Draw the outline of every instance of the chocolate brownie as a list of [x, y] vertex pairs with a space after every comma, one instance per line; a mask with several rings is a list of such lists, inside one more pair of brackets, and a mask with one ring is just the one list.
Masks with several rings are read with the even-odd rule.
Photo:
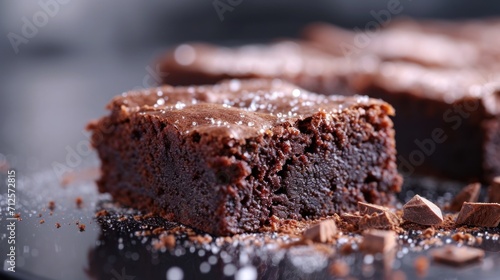
[[160, 214], [167, 219], [185, 224], [215, 235], [226, 235], [257, 230], [268, 222], [271, 216], [294, 219], [315, 218], [355, 209], [358, 201], [388, 205], [393, 199], [393, 194], [399, 191], [402, 181], [396, 169], [394, 131], [389, 116], [394, 114], [393, 108], [385, 102], [362, 96], [349, 97], [316, 95], [280, 80], [230, 80], [211, 86], [172, 87], [167, 86], [141, 91], [125, 93], [113, 99], [108, 106], [110, 114], [88, 125], [92, 134], [92, 142], [102, 160], [102, 176], [97, 182], [100, 191], [110, 193], [115, 200], [125, 205]]
[[463, 180], [480, 180], [487, 182], [500, 173], [500, 85], [493, 82], [496, 78], [476, 70], [466, 69], [435, 68], [431, 69], [420, 65], [402, 62], [382, 62], [376, 71], [352, 73], [350, 86], [353, 91], [364, 93], [376, 98], [381, 98], [394, 106], [399, 114], [394, 120], [397, 136], [399, 165], [403, 170], [411, 173], [416, 172]]
[[303, 31], [303, 37], [323, 50], [329, 53], [351, 59], [363, 55], [373, 55], [384, 61], [399, 61], [410, 62], [430, 67], [457, 67], [457, 68], [475, 65], [482, 59], [481, 54], [473, 42], [460, 38], [447, 38], [442, 35], [429, 32], [422, 32], [413, 28], [389, 28], [383, 29], [379, 32], [375, 33], [349, 31], [332, 25], [318, 23], [306, 27]]
[[231, 48], [197, 43], [180, 45], [165, 55], [159, 62], [161, 73], [168, 73], [162, 77], [162, 83], [172, 85], [193, 85], [212, 84], [225, 79], [272, 78], [280, 78], [313, 92], [337, 94], [351, 94], [346, 91], [346, 75], [354, 70], [353, 68], [374, 66], [373, 59], [369, 57], [358, 59], [360, 63], [352, 63], [340, 57], [333, 56], [308, 43], [296, 41], [284, 41], [270, 44], [257, 44]]

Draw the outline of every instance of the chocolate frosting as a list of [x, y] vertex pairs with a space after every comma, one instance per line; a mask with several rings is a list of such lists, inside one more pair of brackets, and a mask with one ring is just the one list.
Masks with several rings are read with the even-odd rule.
[[265, 133], [278, 124], [287, 122], [292, 123], [316, 114], [323, 114], [326, 119], [333, 120], [332, 115], [340, 114], [345, 110], [359, 110], [359, 115], [364, 113], [363, 107], [374, 105], [380, 106], [389, 114], [394, 114], [393, 108], [385, 102], [363, 96], [346, 97], [342, 96], [325, 96], [312, 93], [280, 80], [269, 80], [255, 79], [253, 80], [228, 80], [212, 86], [201, 86], [179, 87], [165, 86], [138, 91], [124, 93], [116, 98], [108, 105], [109, 109], [120, 107], [122, 113], [131, 114], [147, 115], [160, 118], [175, 126], [181, 133], [186, 134], [194, 132], [211, 134], [216, 133], [221, 136], [228, 136], [234, 138], [244, 138], [256, 136]]

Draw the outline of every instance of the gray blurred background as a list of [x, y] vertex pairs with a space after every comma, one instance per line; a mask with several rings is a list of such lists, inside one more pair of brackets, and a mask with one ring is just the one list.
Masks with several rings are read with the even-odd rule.
[[[236, 44], [244, 42], [264, 42], [276, 37], [288, 37], [297, 36], [300, 29], [309, 22], [325, 21], [349, 28], [363, 28], [366, 23], [373, 20], [371, 12], [386, 9], [389, 1], [361, 0], [356, 1], [224, 0], [170, 0], [141, 1], [137, 0], [84, 0], [35, 0], [31, 1], [0, 1], [0, 163], [6, 159], [13, 167], [30, 172], [51, 168], [54, 161], [68, 165], [67, 158], [75, 150], [82, 159], [89, 155], [77, 150], [88, 141], [84, 129], [87, 122], [104, 114], [104, 106], [113, 96], [130, 89], [151, 86], [156, 83], [153, 62], [167, 49], [175, 44], [186, 41], [208, 41], [226, 44]], [[401, 0], [402, 12], [398, 15], [422, 18], [447, 18], [452, 19], [490, 17], [500, 14], [500, 2], [455, 0], [437, 1]], [[226, 12], [217, 11], [215, 5]]]

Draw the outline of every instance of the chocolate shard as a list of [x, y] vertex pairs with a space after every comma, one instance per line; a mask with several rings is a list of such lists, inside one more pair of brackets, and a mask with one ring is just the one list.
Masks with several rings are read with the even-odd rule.
[[383, 212], [381, 213], [376, 213], [369, 215], [364, 215], [360, 220], [358, 226], [360, 230], [373, 229], [395, 229], [399, 224], [399, 220], [395, 214], [390, 212]]
[[500, 203], [500, 176], [498, 176], [494, 178], [488, 190], [488, 202], [493, 203]]
[[374, 213], [377, 213], [390, 212], [390, 209], [386, 207], [374, 204], [362, 202], [358, 202], [358, 209], [361, 215], [370, 215]]
[[315, 242], [319, 242], [324, 243], [333, 241], [337, 232], [337, 228], [336, 223], [332, 220], [324, 220], [306, 229], [303, 233], [303, 238], [307, 240], [311, 240]]
[[448, 207], [448, 210], [456, 212], [460, 211], [464, 202], [477, 202], [479, 197], [481, 187], [481, 183], [473, 183], [468, 185], [459, 192], [454, 198]]
[[396, 245], [396, 236], [395, 232], [386, 230], [381, 230], [371, 229], [363, 232], [363, 240], [361, 244], [361, 249], [368, 253], [385, 253], [393, 249]]
[[352, 224], [357, 226], [362, 218], [362, 216], [354, 213], [344, 213], [340, 216], [342, 220], [349, 224]]
[[457, 247], [453, 245], [448, 245], [442, 248], [434, 249], [431, 253], [434, 261], [442, 263], [456, 266], [460, 266], [474, 262], [479, 261], [484, 257], [484, 251], [480, 249], [476, 248], [468, 247]]
[[460, 225], [464, 225], [486, 227], [497, 227], [500, 222], [500, 204], [496, 203], [475, 203], [465, 202], [462, 207], [460, 211], [456, 220], [456, 224]]
[[422, 225], [437, 225], [443, 223], [443, 218], [442, 213], [439, 207], [425, 198], [418, 195], [416, 195], [403, 206], [403, 220]]

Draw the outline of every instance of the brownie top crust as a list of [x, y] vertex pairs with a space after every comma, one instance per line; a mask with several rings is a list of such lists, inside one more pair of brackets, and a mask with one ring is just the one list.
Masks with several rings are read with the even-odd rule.
[[195, 131], [201, 134], [209, 134], [220, 137], [243, 138], [254, 137], [268, 132], [272, 127], [286, 122], [292, 123], [316, 114], [324, 114], [327, 119], [334, 114], [340, 114], [345, 110], [364, 110], [363, 107], [374, 105], [379, 106], [389, 115], [394, 115], [394, 109], [388, 104], [380, 100], [368, 98], [367, 96], [325, 96], [312, 93], [278, 79], [270, 80], [263, 79], [243, 80], [234, 79], [222, 82], [216, 85], [180, 87], [165, 86], [139, 91], [127, 92], [113, 99], [107, 108], [129, 114], [138, 114], [155, 116], [165, 120], [177, 128], [180, 133], [187, 134]]
[[392, 92], [399, 93], [403, 92], [424, 98], [433, 99], [439, 99], [446, 103], [451, 104], [458, 101], [466, 99], [476, 99], [481, 101], [489, 114], [494, 116], [500, 114], [500, 76], [491, 72], [474, 71], [469, 69], [458, 69], [430, 68], [415, 64], [403, 62], [381, 62], [376, 71], [361, 71], [355, 74], [351, 79], [351, 84], [354, 89], [359, 92], [367, 92], [374, 88], [380, 88]]
[[366, 57], [358, 58], [355, 64], [342, 57], [332, 55], [319, 48], [317, 44], [308, 42], [288, 40], [269, 44], [253, 44], [236, 47], [224, 47], [198, 43], [186, 44], [179, 45], [163, 59], [163, 63], [166, 67], [166, 72], [173, 68], [192, 69], [205, 73], [214, 75], [229, 74], [233, 77], [247, 77], [251, 76], [271, 78], [280, 77], [293, 77], [302, 75], [315, 76], [348, 73], [350, 68], [359, 67], [359, 60], [363, 64], [370, 64], [373, 57]]

